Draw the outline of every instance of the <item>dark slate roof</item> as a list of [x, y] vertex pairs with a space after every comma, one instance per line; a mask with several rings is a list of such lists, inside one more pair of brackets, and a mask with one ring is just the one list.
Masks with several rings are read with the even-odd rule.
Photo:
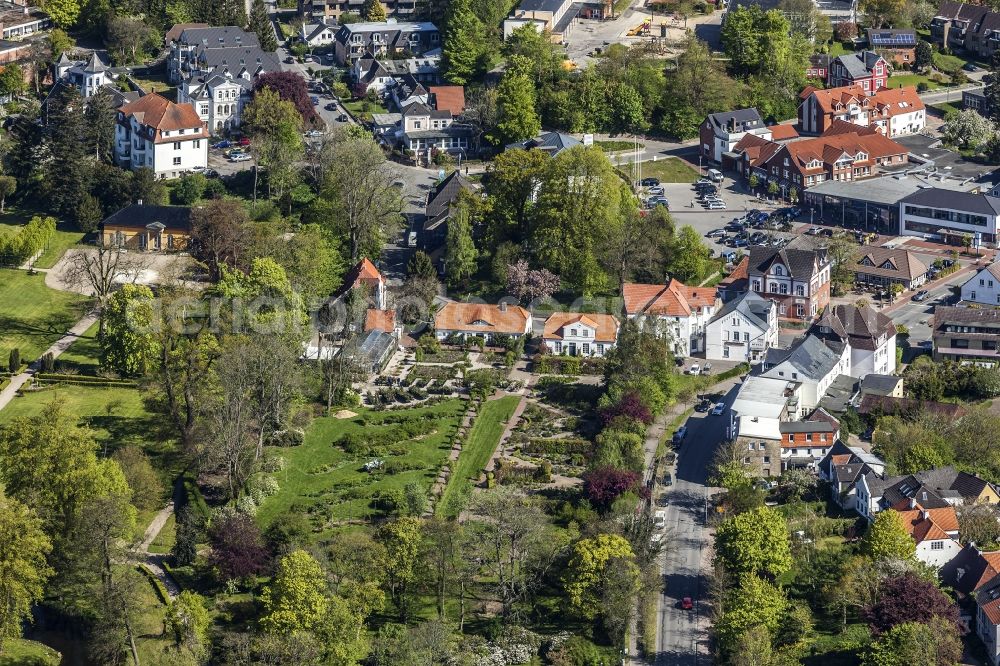
[[131, 204], [103, 220], [102, 225], [138, 228], [144, 228], [151, 224], [160, 223], [168, 230], [190, 231], [191, 208], [184, 206], [170, 206]]
[[969, 20], [973, 25], [980, 20], [989, 12], [989, 8], [984, 6], [968, 4], [960, 2], [952, 2], [946, 0], [940, 4], [935, 17], [943, 17], [951, 19], [956, 19]]
[[435, 187], [429, 194], [425, 210], [426, 219], [423, 227], [424, 231], [430, 231], [436, 229], [449, 215], [451, 205], [463, 190], [469, 191], [473, 189], [470, 183], [456, 170]]
[[813, 332], [823, 338], [850, 342], [851, 347], [873, 351], [878, 347], [878, 339], [884, 334], [888, 339], [896, 334], [894, 323], [889, 317], [868, 305], [862, 307], [852, 304], [842, 304], [831, 307], [827, 305], [819, 320], [813, 327]]
[[862, 378], [861, 383], [861, 391], [864, 393], [870, 393], [878, 395], [889, 395], [896, 387], [902, 379], [901, 377], [871, 373]]
[[818, 263], [822, 267], [826, 262], [826, 250], [809, 250], [794, 248], [777, 248], [758, 246], [750, 247], [749, 275], [761, 275], [767, 273], [773, 264], [780, 262], [787, 267], [792, 277], [798, 280], [809, 280], [814, 274]]
[[[708, 115], [708, 119], [713, 125], [715, 130], [723, 130], [740, 132], [763, 127], [764, 123], [757, 109], [755, 108], [747, 108], [726, 112], [722, 112]], [[730, 124], [735, 124], [735, 130], [728, 130]]]
[[1000, 199], [983, 194], [977, 194], [938, 188], [923, 188], [904, 198], [900, 201], [910, 204], [941, 208], [946, 208], [966, 212], [992, 216], [1000, 214]]
[[727, 302], [719, 312], [713, 317], [713, 321], [722, 319], [736, 310], [756, 325], [765, 330], [768, 328], [768, 315], [771, 309], [777, 306], [772, 302], [751, 291], [747, 291], [737, 298]]
[[994, 326], [1000, 322], [1000, 310], [993, 309], [950, 306], [935, 306], [933, 325], [935, 329], [946, 324], [973, 324]]
[[950, 506], [939, 491], [923, 483], [913, 475], [908, 475], [903, 477], [883, 490], [882, 495], [883, 503], [888, 506], [892, 506], [904, 500], [915, 499], [924, 509], [945, 508]]
[[188, 28], [182, 31], [177, 41], [183, 44], [192, 45], [200, 45], [206, 48], [213, 49], [231, 47], [255, 47], [260, 48], [258, 37], [254, 32], [248, 32], [237, 26], [216, 26], [218, 27]]
[[946, 466], [920, 472], [914, 474], [920, 481], [928, 486], [940, 491], [951, 491], [961, 498], [971, 498], [978, 497], [989, 484], [986, 480], [974, 475], [958, 470], [950, 466]]
[[234, 75], [238, 75], [244, 69], [255, 75], [258, 71], [269, 72], [280, 71], [280, 64], [276, 53], [266, 52], [256, 46], [249, 47], [201, 48], [196, 56], [199, 67], [211, 70], [219, 68], [226, 69]]
[[858, 408], [859, 414], [865, 415], [873, 413], [879, 413], [887, 415], [929, 412], [935, 415], [952, 420], [957, 420], [967, 413], [966, 408], [956, 404], [906, 398], [899, 398], [870, 394], [866, 394], [862, 398]]
[[551, 156], [555, 156], [564, 150], [582, 143], [570, 135], [559, 132], [547, 132], [525, 141], [508, 144], [504, 149], [512, 149], [516, 148], [525, 150], [538, 149], [548, 153]]
[[788, 421], [779, 423], [779, 431], [782, 433], [834, 432], [837, 431], [830, 422], [825, 420], [818, 420], [816, 421]]
[[857, 53], [847, 54], [837, 57], [834, 61], [841, 63], [845, 68], [852, 79], [856, 79], [868, 77], [871, 73], [872, 68], [881, 56], [874, 52], [865, 50]]
[[820, 405], [826, 410], [839, 413], [844, 413], [852, 403], [858, 392], [859, 381], [846, 373], [835, 378], [827, 388], [825, 393], [820, 399]]
[[[814, 380], [818, 380], [828, 375], [840, 360], [843, 347], [837, 344], [824, 343], [821, 339], [813, 335], [809, 334], [788, 350], [768, 349], [766, 353], [765, 365], [773, 367], [764, 373], [765, 376], [778, 377], [772, 373], [774, 366], [787, 362], [806, 378]], [[784, 379], [793, 379], [788, 377], [780, 377]]]

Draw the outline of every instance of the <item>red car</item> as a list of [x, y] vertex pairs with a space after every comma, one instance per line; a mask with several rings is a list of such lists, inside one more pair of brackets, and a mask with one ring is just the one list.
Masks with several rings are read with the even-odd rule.
[[691, 597], [684, 597], [681, 601], [681, 608], [684, 610], [693, 610], [693, 601]]
[[251, 142], [248, 138], [244, 137], [239, 140], [239, 145], [244, 146], [249, 146]]

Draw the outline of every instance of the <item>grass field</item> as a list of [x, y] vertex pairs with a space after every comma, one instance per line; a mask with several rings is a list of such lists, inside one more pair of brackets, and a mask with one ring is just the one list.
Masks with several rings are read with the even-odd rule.
[[[258, 520], [264, 527], [290, 510], [309, 515], [319, 533], [329, 532], [331, 520], [367, 519], [378, 513], [372, 499], [380, 492], [392, 489], [402, 490], [408, 483], [417, 482], [429, 489], [447, 455], [465, 409], [464, 401], [453, 399], [429, 407], [379, 412], [360, 409], [358, 416], [347, 419], [321, 417], [311, 423], [302, 446], [277, 450], [285, 460], [284, 469], [272, 475], [280, 485], [279, 492], [265, 501], [258, 511]], [[430, 421], [434, 427], [424, 435], [399, 441], [388, 448], [378, 438], [392, 435], [395, 422], [408, 417], [415, 423]], [[369, 451], [352, 455], [335, 444], [344, 435], [367, 439]], [[373, 473], [364, 472], [362, 465], [376, 457], [385, 461], [386, 469]], [[400, 449], [395, 455], [390, 449], [394, 447]]]
[[888, 87], [895, 88], [910, 86], [916, 86], [922, 83], [926, 83], [929, 89], [935, 89], [940, 88], [942, 84], [930, 79], [929, 77], [921, 74], [897, 74], [892, 76], [888, 80]]
[[[158, 554], [165, 554], [169, 553], [175, 542], [176, 532], [175, 514], [171, 514], [157, 536], [152, 542], [149, 549], [150, 552]], [[140, 523], [141, 526], [148, 525], [149, 520], [144, 523]]]
[[0, 355], [5, 363], [10, 349], [19, 348], [22, 362], [33, 361], [58, 339], [82, 317], [86, 299], [76, 294], [53, 290], [45, 286], [43, 274], [29, 275], [23, 271], [11, 269], [0, 269]]
[[933, 64], [935, 68], [943, 72], [951, 74], [960, 70], [966, 64], [966, 60], [957, 56], [944, 54], [936, 51], [933, 55]]
[[[73, 225], [67, 222], [59, 222], [55, 233], [45, 250], [33, 266], [40, 268], [51, 268], [58, 261], [68, 248], [81, 242], [84, 236], [82, 232], [75, 229]], [[0, 218], [0, 234], [8, 230], [15, 233], [19, 231], [20, 227], [36, 215], [44, 215], [45, 213], [28, 206], [8, 204]]]
[[380, 104], [372, 103], [367, 100], [360, 99], [342, 102], [343, 106], [349, 113], [362, 122], [370, 122], [372, 114], [382, 114], [387, 113], [387, 109]]
[[843, 55], [854, 52], [854, 48], [848, 48], [841, 42], [835, 40], [830, 44], [829, 55], [834, 58]]
[[0, 666], [23, 666], [29, 664], [33, 666], [57, 666], [60, 662], [59, 653], [52, 649], [40, 643], [19, 638], [11, 640], [4, 641], [2, 645], [3, 650], [0, 654]]
[[79, 425], [91, 428], [97, 441], [110, 452], [127, 444], [135, 444], [142, 447], [150, 457], [155, 468], [160, 470], [164, 487], [169, 489], [171, 481], [180, 473], [183, 464], [175, 443], [162, 418], [146, 410], [140, 390], [128, 387], [110, 388], [66, 384], [30, 392], [17, 397], [0, 412], [0, 424], [18, 417], [31, 417], [47, 412], [57, 406], [67, 413], [77, 417]]
[[57, 369], [62, 370], [71, 368], [81, 374], [94, 375], [98, 369], [101, 351], [97, 338], [99, 322], [95, 322], [87, 331], [74, 342], [70, 346], [66, 351], [61, 354], [57, 360]]
[[495, 450], [506, 425], [509, 421], [520, 400], [520, 396], [507, 396], [498, 400], [487, 401], [482, 404], [453, 469], [447, 485], [437, 505], [438, 512], [445, 515], [453, 515], [458, 513], [462, 506], [480, 472], [486, 465]]
[[[594, 145], [603, 151], [606, 152], [633, 151], [636, 146], [635, 142], [628, 140], [606, 140], [604, 141], [595, 141]], [[646, 146], [640, 142], [638, 147], [642, 149]]]
[[646, 161], [641, 163], [641, 174], [643, 178], [654, 177], [665, 183], [693, 183], [698, 179], [699, 175], [697, 170], [674, 156], [654, 161]]

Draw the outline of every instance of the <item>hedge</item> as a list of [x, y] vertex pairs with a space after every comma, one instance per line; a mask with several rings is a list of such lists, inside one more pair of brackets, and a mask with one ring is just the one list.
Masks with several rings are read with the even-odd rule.
[[170, 605], [170, 598], [167, 589], [159, 579], [146, 565], [141, 564], [136, 566], [137, 570], [144, 575], [151, 584], [156, 592], [159, 599], [165, 605]]
[[590, 453], [593, 447], [592, 441], [581, 438], [562, 438], [558, 439], [544, 438], [531, 438], [528, 442], [521, 446], [522, 453], [530, 455], [561, 455], [584, 454]]
[[56, 230], [56, 220], [51, 217], [45, 217], [35, 216], [15, 233], [0, 233], [0, 265], [19, 266], [46, 247]]
[[74, 375], [54, 373], [36, 373], [34, 376], [37, 381], [45, 383], [59, 383], [82, 384], [98, 387], [109, 387], [132, 388], [139, 386], [136, 381], [84, 375]]

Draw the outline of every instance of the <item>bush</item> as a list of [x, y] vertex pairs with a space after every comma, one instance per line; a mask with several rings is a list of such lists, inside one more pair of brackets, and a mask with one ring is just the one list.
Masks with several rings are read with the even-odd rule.
[[578, 636], [572, 636], [558, 644], [554, 644], [549, 650], [546, 656], [549, 663], [555, 666], [600, 666], [606, 663], [604, 659], [606, 655], [593, 643], [585, 638]]
[[19, 348], [15, 348], [10, 351], [8, 358], [8, 369], [11, 374], [15, 374], [19, 372], [21, 366], [21, 362]]
[[304, 431], [300, 429], [287, 429], [273, 433], [270, 444], [274, 446], [287, 447], [298, 446], [304, 443]]
[[925, 92], [929, 90], [929, 86], [927, 82], [922, 81], [917, 84], [916, 88], [918, 92]]

